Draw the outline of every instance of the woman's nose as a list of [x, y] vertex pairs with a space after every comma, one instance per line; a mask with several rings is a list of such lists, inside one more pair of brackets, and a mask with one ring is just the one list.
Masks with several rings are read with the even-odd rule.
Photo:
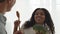
[[38, 16], [41, 16], [39, 13]]

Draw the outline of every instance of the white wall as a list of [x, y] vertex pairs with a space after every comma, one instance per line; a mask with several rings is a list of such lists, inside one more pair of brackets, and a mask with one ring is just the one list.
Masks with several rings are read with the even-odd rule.
[[55, 16], [55, 20], [56, 30], [56, 34], [59, 34], [60, 32], [60, 1], [59, 3], [60, 0], [56, 0], [56, 9]]
[[59, 20], [60, 14], [59, 16], [60, 12], [59, 13], [60, 9], [60, 4], [59, 0], [54, 1], [56, 0], [16, 0], [16, 3], [10, 12], [6, 13], [5, 15], [7, 18], [6, 31], [7, 29], [8, 34], [12, 34], [13, 32], [14, 21], [17, 20], [16, 13], [16, 11], [19, 11], [21, 17], [20, 18], [21, 22], [21, 26], [25, 21], [30, 19], [31, 15], [35, 8], [39, 7], [42, 8], [42, 7], [48, 9], [50, 13], [54, 23], [55, 27], [55, 29], [56, 33], [54, 34], [58, 34], [60, 30], [58, 26], [59, 26], [60, 22], [59, 24], [60, 20], [59, 22], [60, 18]]

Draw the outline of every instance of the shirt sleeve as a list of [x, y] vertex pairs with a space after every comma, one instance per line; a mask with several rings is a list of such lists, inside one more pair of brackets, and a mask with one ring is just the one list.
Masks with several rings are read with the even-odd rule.
[[7, 34], [5, 28], [4, 24], [0, 22], [0, 34]]

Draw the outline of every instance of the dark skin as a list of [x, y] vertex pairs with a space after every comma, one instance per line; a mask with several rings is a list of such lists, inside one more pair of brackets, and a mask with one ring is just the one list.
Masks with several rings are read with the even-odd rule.
[[22, 34], [21, 31], [17, 31], [13, 34]]
[[20, 31], [19, 29], [19, 31], [17, 30], [20, 23], [19, 19], [18, 21], [17, 19], [14, 23], [14, 30], [13, 34], [21, 34]]
[[37, 10], [35, 13], [34, 18], [37, 24], [43, 25], [45, 20], [45, 12], [44, 14], [43, 10]]
[[[13, 34], [22, 34], [20, 28], [20, 15], [18, 11], [17, 10], [16, 15], [18, 19], [18, 21], [17, 19], [14, 23], [14, 30]], [[19, 30], [17, 30], [18, 28], [19, 25]]]

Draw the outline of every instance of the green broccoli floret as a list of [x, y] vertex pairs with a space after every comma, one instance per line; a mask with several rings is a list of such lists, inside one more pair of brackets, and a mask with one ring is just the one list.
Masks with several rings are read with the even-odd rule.
[[46, 30], [43, 26], [39, 25], [34, 25], [33, 28], [35, 31], [42, 32], [44, 34], [46, 34]]

